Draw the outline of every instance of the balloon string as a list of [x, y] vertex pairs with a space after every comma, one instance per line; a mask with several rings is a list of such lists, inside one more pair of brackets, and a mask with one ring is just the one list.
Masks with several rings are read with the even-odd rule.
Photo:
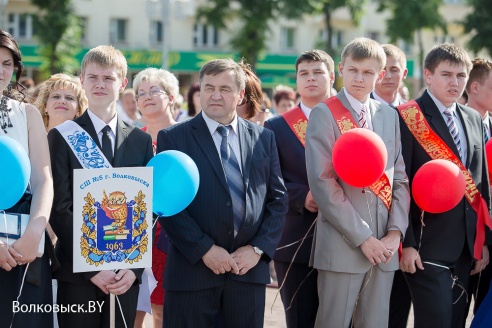
[[[273, 308], [280, 292], [282, 289], [286, 281], [289, 274], [291, 268], [298, 253], [306, 238], [308, 238], [309, 234], [311, 230], [315, 225], [317, 221], [317, 217], [312, 223], [308, 230], [302, 239], [298, 247], [295, 252], [286, 272], [285, 276], [276, 294], [273, 302], [271, 308], [271, 313], [273, 313]], [[311, 271], [302, 282], [301, 285], [302, 285], [307, 278], [311, 273], [313, 271]], [[296, 292], [291, 300], [290, 305], [293, 301], [297, 293], [297, 290]], [[299, 286], [298, 291], [300, 287], [300, 286]]]
[[[426, 261], [421, 262], [427, 264], [431, 265], [449, 270], [451, 275], [452, 283], [451, 290], [456, 284], [460, 289], [461, 287], [462, 291], [460, 295], [457, 299], [457, 300], [452, 303], [456, 304], [465, 293], [466, 295], [466, 301], [468, 304], [468, 294], [462, 283], [458, 280], [458, 276], [452, 274], [450, 268], [442, 265], [427, 261]], [[425, 227], [424, 220], [424, 215], [425, 211], [422, 211], [420, 218], [421, 224], [420, 235], [419, 246], [417, 252], [418, 255], [420, 252], [422, 241], [423, 231], [424, 225]]]
[[[290, 244], [285, 245], [281, 247], [276, 248], [276, 251], [280, 250], [293, 246], [298, 243], [304, 241], [305, 237], [302, 238]], [[312, 237], [314, 234], [314, 233], [312, 234], [307, 236], [306, 238]]]
[[[117, 300], [121, 315], [123, 319], [124, 327], [127, 328], [128, 328], [125, 318], [120, 301], [118, 297], [118, 295], [115, 295], [116, 300]], [[143, 241], [144, 239], [148, 234], [147, 231], [140, 240], [140, 241], [134, 249], [128, 256], [129, 258], [133, 253]], [[155, 225], [158, 221], [159, 216], [157, 219], [153, 221], [152, 228], [153, 229]], [[119, 270], [115, 269], [113, 271], [114, 273], [118, 273], [116, 272]]]
[[[369, 276], [364, 285], [357, 296], [352, 315], [352, 320], [351, 327], [353, 328], [354, 326], [354, 322], [355, 314], [358, 303], [359, 300], [364, 290], [367, 286], [369, 283], [372, 276], [373, 269], [373, 265], [371, 265], [369, 273]], [[362, 193], [366, 194], [365, 195], [367, 208], [369, 214], [371, 230], [373, 227], [373, 221], [371, 212], [370, 208], [369, 199], [368, 193], [372, 193], [364, 188], [363, 187]], [[378, 227], [376, 224], [376, 239], [378, 236]]]
[[354, 307], [353, 314], [352, 312], [351, 328], [355, 327], [354, 326], [356, 307], [357, 309], [358, 302], [362, 294], [362, 293], [369, 283], [372, 276], [372, 274], [374, 266], [371, 265], [369, 273], [369, 276], [363, 287], [359, 293], [356, 299], [356, 301]]
[[423, 233], [423, 229], [425, 225], [424, 220], [424, 215], [425, 211], [422, 211], [420, 218], [421, 224], [420, 234], [418, 250], [417, 249], [417, 254], [419, 255], [421, 247]]
[[7, 230], [7, 223], [6, 212], [3, 210], [1, 210], [1, 211], [3, 215], [5, 230], [6, 234], [7, 248], [9, 247], [9, 234]]
[[294, 300], [296, 296], [303, 284], [315, 269], [313, 268], [306, 276], [300, 284], [296, 290], [294, 294], [288, 307], [288, 308], [285, 309], [285, 311], [288, 311], [292, 306]]
[[[27, 263], [25, 270], [23, 274], [23, 276], [20, 288], [19, 293], [16, 300], [20, 305], [19, 300], [21, 296], [23, 288], [25, 281], [26, 276], [30, 263]], [[10, 328], [14, 327], [13, 326], [14, 320], [16, 312], [14, 312], [12, 318], [10, 326]]]

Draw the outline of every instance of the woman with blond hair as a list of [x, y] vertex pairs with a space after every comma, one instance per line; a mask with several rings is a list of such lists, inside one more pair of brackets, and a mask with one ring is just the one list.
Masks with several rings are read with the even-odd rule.
[[[151, 135], [154, 148], [154, 153], [158, 132], [176, 123], [174, 119], [174, 104], [179, 94], [179, 83], [176, 77], [167, 70], [154, 68], [147, 68], [136, 75], [133, 84], [133, 88], [136, 92], [137, 106], [148, 124], [141, 129]], [[165, 252], [166, 245], [158, 245], [154, 244], [152, 256], [152, 269], [154, 276], [158, 283], [156, 287], [150, 296], [154, 327], [162, 327], [164, 295], [164, 291], [162, 281], [167, 256]], [[139, 296], [139, 303], [136, 321], [134, 327], [141, 327], [145, 316], [143, 308], [139, 308], [144, 296], [142, 292], [145, 288], [141, 288]], [[157, 242], [160, 233], [165, 233], [161, 228], [159, 223], [156, 223], [156, 232], [155, 239]]]
[[84, 91], [78, 78], [62, 73], [53, 75], [43, 83], [39, 90], [39, 94], [34, 104], [40, 111], [47, 131], [68, 120], [72, 120], [80, 115], [87, 109], [88, 103]]

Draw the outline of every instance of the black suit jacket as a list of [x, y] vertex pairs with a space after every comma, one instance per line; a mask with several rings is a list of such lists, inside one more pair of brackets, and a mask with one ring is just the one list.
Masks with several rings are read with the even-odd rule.
[[[73, 170], [82, 168], [79, 161], [63, 137], [57, 129], [52, 129], [48, 134], [54, 186], [54, 196], [53, 205], [49, 222], [58, 238], [56, 253], [61, 265], [60, 269], [55, 275], [57, 279], [69, 282], [86, 282], [100, 271], [77, 273], [73, 273]], [[151, 136], [146, 133], [118, 119], [114, 156], [112, 166], [117, 167], [130, 167], [145, 166], [153, 156]], [[98, 137], [88, 113], [86, 111], [82, 116], [73, 120], [86, 131], [101, 149]], [[134, 269], [138, 281], [144, 269]]]
[[[272, 132], [257, 125], [239, 118], [238, 127], [241, 155], [241, 163], [246, 195], [246, 217], [236, 237], [234, 237], [233, 212], [229, 190], [218, 152], [201, 113], [192, 119], [160, 131], [157, 140], [157, 152], [174, 149], [184, 152], [192, 158], [198, 167], [200, 178], [200, 184], [196, 197], [186, 209], [176, 215], [160, 219], [160, 223], [166, 231], [171, 242], [166, 263], [164, 286], [165, 290], [184, 291], [198, 290], [220, 286], [228, 279], [264, 284], [269, 282], [269, 273], [268, 262], [272, 258], [279, 241], [287, 207], [287, 197], [280, 169], [274, 136]], [[250, 245], [256, 246], [265, 251], [262, 260], [244, 275], [226, 274], [216, 275], [203, 263], [202, 258], [214, 244], [221, 247], [231, 253], [241, 246]]]
[[[451, 263], [458, 259], [465, 246], [473, 258], [473, 246], [475, 238], [477, 215], [464, 196], [459, 204], [449, 211], [437, 214], [425, 213], [422, 240], [420, 240], [420, 234], [421, 224], [420, 219], [421, 211], [412, 199], [410, 211], [409, 226], [402, 247], [414, 246], [417, 250], [421, 241], [420, 254], [422, 259]], [[464, 163], [471, 175], [478, 189], [490, 208], [490, 200], [487, 169], [483, 135], [482, 120], [479, 114], [469, 107], [457, 104], [457, 112], [465, 131], [468, 146], [467, 163]], [[406, 167], [406, 171], [411, 183], [416, 172], [422, 165], [431, 160], [429, 156], [411, 134], [407, 126], [400, 117], [401, 134], [403, 155]], [[421, 97], [416, 100], [430, 126], [444, 141], [459, 158], [459, 153], [446, 124], [430, 95], [425, 91]]]
[[[309, 190], [306, 167], [305, 154], [305, 148], [296, 136], [286, 121], [282, 116], [277, 116], [265, 122], [264, 126], [274, 132], [277, 146], [282, 174], [288, 193], [288, 201], [289, 208], [286, 215], [284, 227], [279, 245], [279, 248], [286, 245], [294, 244], [285, 248], [279, 249], [274, 256], [274, 261], [291, 262], [294, 258], [294, 263], [309, 263], [313, 237], [314, 229], [312, 225], [317, 216], [317, 212], [314, 213], [307, 210], [304, 206], [305, 200]], [[303, 239], [311, 226], [311, 229], [299, 250], [295, 258], [294, 255], [301, 243], [299, 241]]]

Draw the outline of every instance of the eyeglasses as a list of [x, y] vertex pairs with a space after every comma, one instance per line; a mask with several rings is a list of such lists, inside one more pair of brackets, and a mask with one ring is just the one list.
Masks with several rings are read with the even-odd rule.
[[153, 89], [148, 92], [149, 93], [143, 92], [139, 92], [135, 97], [137, 101], [141, 98], [147, 97], [147, 95], [151, 97], [151, 98], [162, 94], [168, 94], [164, 91], [159, 89]]

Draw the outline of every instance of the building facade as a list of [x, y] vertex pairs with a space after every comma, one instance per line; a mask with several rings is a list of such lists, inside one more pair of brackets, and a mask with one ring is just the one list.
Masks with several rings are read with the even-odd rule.
[[[127, 58], [129, 66], [129, 80], [141, 70], [147, 67], [166, 67], [178, 76], [183, 92], [189, 85], [197, 80], [198, 72], [203, 64], [213, 58], [235, 58], [236, 53], [229, 45], [229, 31], [238, 29], [238, 23], [234, 21], [228, 22], [227, 29], [218, 30], [204, 21], [197, 19], [197, 8], [207, 0], [72, 0], [73, 8], [77, 16], [81, 18], [83, 29], [80, 51], [76, 57], [79, 62], [88, 49], [101, 44], [110, 44], [122, 50]], [[295, 86], [295, 59], [303, 51], [319, 47], [326, 41], [324, 18], [320, 16], [304, 16], [297, 20], [279, 18], [271, 22], [266, 53], [261, 55], [256, 67], [257, 73], [265, 88], [272, 88], [278, 84]], [[0, 27], [8, 30], [18, 41], [21, 47], [26, 68], [29, 76], [35, 77], [42, 60], [38, 53], [39, 46], [34, 35], [43, 31], [34, 31], [33, 17], [39, 10], [31, 4], [29, 0], [1, 0]], [[388, 13], [377, 13], [378, 2], [374, 0], [366, 0], [364, 16], [358, 27], [353, 25], [348, 10], [343, 8], [332, 13], [332, 24], [334, 28], [333, 46], [339, 53], [331, 55], [338, 61], [338, 55], [343, 46], [355, 37], [364, 36], [369, 37], [381, 43], [388, 42], [385, 32], [385, 21], [388, 17]], [[465, 4], [465, 0], [446, 0], [441, 10], [448, 23], [448, 34], [444, 37], [441, 31], [423, 31], [425, 52], [429, 50], [435, 43], [449, 41], [465, 46], [466, 38], [460, 25], [456, 23], [470, 10]], [[419, 79], [421, 70], [417, 58], [417, 46], [401, 42], [397, 44], [407, 53], [409, 72], [408, 82], [413, 83]]]

